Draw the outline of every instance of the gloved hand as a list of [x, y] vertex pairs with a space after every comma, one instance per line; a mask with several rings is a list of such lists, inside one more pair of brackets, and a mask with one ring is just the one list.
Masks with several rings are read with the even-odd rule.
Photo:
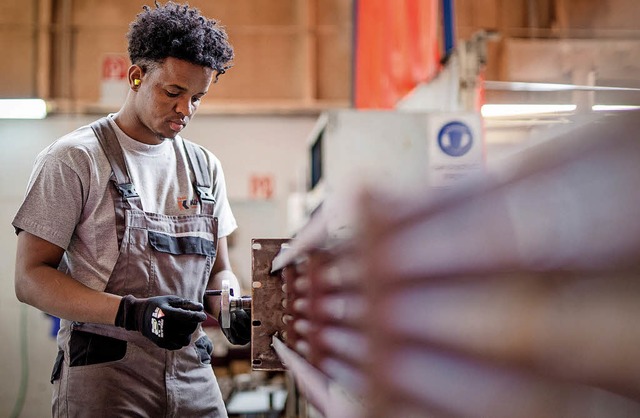
[[147, 298], [136, 298], [130, 294], [122, 298], [115, 320], [115, 325], [129, 330], [138, 331], [161, 348], [172, 350], [179, 349], [189, 344], [191, 335], [196, 329], [199, 323], [203, 322], [206, 318], [203, 305], [177, 296], [159, 296]]
[[[226, 329], [221, 327], [224, 334], [227, 338], [229, 342], [235, 345], [245, 345], [251, 341], [251, 319], [249, 314], [245, 310], [239, 309], [241, 310], [234, 311], [230, 313], [230, 328]], [[218, 318], [218, 322], [222, 324], [221, 318], [219, 314]]]

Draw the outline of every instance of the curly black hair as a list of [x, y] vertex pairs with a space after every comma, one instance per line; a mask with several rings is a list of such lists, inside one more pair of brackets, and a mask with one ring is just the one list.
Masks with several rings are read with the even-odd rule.
[[154, 9], [144, 5], [143, 10], [131, 24], [127, 35], [129, 56], [132, 63], [140, 66], [146, 71], [148, 67], [161, 62], [168, 57], [178, 58], [199, 65], [209, 67], [216, 71], [216, 82], [219, 75], [224, 73], [231, 67], [230, 63], [234, 56], [233, 48], [229, 43], [225, 30], [213, 19], [209, 19], [201, 15], [199, 9], [169, 1], [163, 6], [156, 1]]

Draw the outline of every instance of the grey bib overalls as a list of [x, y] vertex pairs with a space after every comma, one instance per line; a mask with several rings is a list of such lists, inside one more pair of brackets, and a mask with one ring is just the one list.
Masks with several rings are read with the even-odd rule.
[[[62, 345], [54, 370], [53, 417], [227, 417], [226, 411], [211, 365], [212, 343], [200, 327], [192, 334], [191, 344], [179, 350], [169, 351], [158, 347], [140, 334], [112, 326], [73, 322], [68, 338]], [[122, 295], [132, 294], [137, 297], [176, 295], [201, 303], [216, 254], [218, 221], [213, 215], [214, 201], [209, 192], [212, 183], [203, 151], [191, 143], [183, 142], [196, 182], [195, 186], [201, 205], [201, 215], [171, 216], [145, 212], [130, 179], [120, 145], [108, 121], [104, 117], [91, 125], [112, 167], [112, 194], [114, 201], [120, 253], [104, 292]]]

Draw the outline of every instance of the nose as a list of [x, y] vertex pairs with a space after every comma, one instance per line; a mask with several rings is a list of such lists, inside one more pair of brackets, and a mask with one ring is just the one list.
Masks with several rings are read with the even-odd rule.
[[175, 111], [183, 117], [190, 117], [195, 111], [196, 107], [190, 98], [181, 98], [176, 104]]

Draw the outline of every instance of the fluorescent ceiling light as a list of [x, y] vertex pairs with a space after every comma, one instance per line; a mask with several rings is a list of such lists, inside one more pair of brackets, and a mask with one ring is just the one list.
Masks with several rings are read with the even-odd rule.
[[528, 115], [550, 114], [571, 112], [576, 110], [576, 105], [529, 104], [484, 104], [481, 109], [481, 113], [483, 117], [519, 116]]
[[47, 113], [46, 102], [41, 99], [0, 99], [0, 119], [42, 119], [46, 117]]
[[599, 86], [567, 84], [548, 83], [526, 82], [496, 81], [485, 81], [484, 84], [485, 89], [490, 90], [517, 91], [543, 92], [560, 91], [630, 91], [635, 92], [640, 91], [639, 88], [625, 87]]
[[640, 106], [634, 105], [596, 105], [592, 106], [592, 111], [608, 111], [627, 110], [631, 110], [640, 109]]

